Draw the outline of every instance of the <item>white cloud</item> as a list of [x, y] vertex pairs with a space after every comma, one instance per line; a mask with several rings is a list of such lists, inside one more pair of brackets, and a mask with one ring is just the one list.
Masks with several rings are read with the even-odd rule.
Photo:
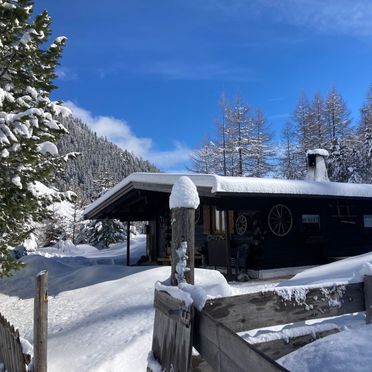
[[189, 160], [191, 149], [177, 141], [173, 142], [173, 148], [163, 151], [156, 150], [154, 142], [151, 138], [136, 136], [126, 121], [112, 117], [106, 116], [95, 116], [89, 111], [68, 100], [65, 104], [72, 112], [74, 117], [81, 119], [88, 127], [99, 135], [106, 138], [120, 147], [129, 151], [149, 161], [154, 164], [162, 170], [177, 169], [184, 169], [185, 165]]

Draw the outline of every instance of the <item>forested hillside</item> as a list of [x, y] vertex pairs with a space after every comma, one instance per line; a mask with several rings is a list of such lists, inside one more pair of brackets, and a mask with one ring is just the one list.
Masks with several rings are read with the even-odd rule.
[[57, 186], [62, 190], [72, 190], [81, 194], [80, 196], [88, 202], [92, 200], [104, 187], [111, 187], [128, 175], [133, 172], [157, 172], [158, 170], [155, 166], [125, 150], [120, 149], [120, 148], [106, 139], [98, 136], [93, 132], [82, 122], [78, 119], [70, 117], [62, 120], [62, 124], [66, 127], [69, 132], [58, 142], [57, 146], [61, 154], [66, 154], [72, 152], [79, 152], [80, 156], [66, 164], [66, 168], [63, 176], [59, 178]]

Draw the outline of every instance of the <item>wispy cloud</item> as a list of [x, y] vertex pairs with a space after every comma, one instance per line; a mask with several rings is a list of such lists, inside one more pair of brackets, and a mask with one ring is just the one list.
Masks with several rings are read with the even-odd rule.
[[266, 0], [264, 2], [274, 9], [278, 10], [279, 19], [290, 23], [297, 26], [306, 26], [319, 32], [324, 33], [338, 33], [364, 37], [372, 36], [372, 25], [371, 21], [372, 15], [372, 2], [369, 0], [340, 0], [336, 1], [332, 0], [304, 0], [300, 1], [286, 0], [278, 2], [269, 2]]
[[107, 116], [95, 116], [89, 111], [68, 100], [65, 104], [72, 112], [74, 117], [81, 119], [91, 129], [100, 136], [105, 137], [123, 149], [125, 149], [151, 162], [157, 166], [162, 170], [176, 169], [183, 169], [190, 157], [191, 149], [175, 140], [172, 148], [162, 151], [155, 148], [154, 141], [150, 138], [137, 136], [125, 120]]
[[255, 81], [259, 78], [249, 67], [235, 66], [221, 62], [217, 63], [205, 62], [196, 63], [195, 61], [178, 61], [170, 60], [163, 60], [153, 61], [135, 65], [125, 64], [115, 64], [98, 69], [97, 73], [100, 78], [105, 78], [111, 75], [119, 74], [123, 77], [131, 78], [147, 78], [173, 80], [191, 80], [195, 81], [200, 80], [231, 81], [242, 81], [240, 82]]
[[243, 17], [247, 19], [256, 19], [265, 18], [274, 22], [285, 23], [302, 27], [307, 27], [317, 32], [324, 33], [332, 33], [343, 34], [360, 37], [368, 37], [372, 36], [372, 1], [368, 0], [282, 0], [278, 1], [268, 0], [205, 0], [197, 2], [198, 6], [211, 13], [215, 14], [217, 13], [232, 17]]
[[219, 80], [242, 81], [252, 81], [257, 80], [251, 69], [238, 66], [233, 66], [221, 63], [198, 63], [194, 61], [189, 61], [189, 63], [174, 61], [159, 61], [151, 64], [140, 66], [139, 71], [148, 75], [159, 76], [172, 80]]
[[78, 77], [77, 73], [72, 71], [72, 70], [67, 67], [58, 66], [56, 70], [57, 79], [65, 81], [69, 81], [76, 80]]

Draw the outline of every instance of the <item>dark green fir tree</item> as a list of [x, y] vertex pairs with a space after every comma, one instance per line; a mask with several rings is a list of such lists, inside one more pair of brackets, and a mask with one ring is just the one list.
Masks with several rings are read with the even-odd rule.
[[58, 154], [57, 148], [54, 144], [58, 137], [66, 131], [57, 119], [60, 115], [66, 115], [68, 111], [57, 102], [51, 101], [49, 97], [55, 87], [53, 83], [55, 72], [66, 38], [60, 36], [49, 46], [45, 47], [51, 32], [51, 19], [46, 11], [36, 16], [32, 16], [33, 2], [28, 0], [0, 0], [0, 168], [0, 276], [9, 275], [12, 269], [19, 268], [20, 264], [11, 258], [10, 250], [24, 240], [32, 230], [32, 222], [44, 219], [47, 215], [47, 206], [62, 197], [58, 192], [53, 192], [45, 186], [50, 184], [54, 175], [61, 169], [63, 160]]

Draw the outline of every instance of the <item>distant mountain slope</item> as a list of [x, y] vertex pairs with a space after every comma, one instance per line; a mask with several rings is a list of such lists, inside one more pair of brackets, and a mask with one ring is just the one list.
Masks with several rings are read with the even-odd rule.
[[158, 172], [159, 170], [153, 165], [147, 161], [140, 158], [110, 142], [106, 139], [98, 136], [88, 128], [89, 127], [78, 119], [72, 118], [62, 119], [63, 124], [68, 129], [69, 134], [64, 136], [57, 144], [60, 154], [65, 154], [71, 152], [79, 152], [82, 154], [74, 160], [68, 162], [63, 176], [59, 178], [57, 186], [63, 190], [68, 190], [81, 191], [81, 196], [85, 198], [89, 201], [93, 199], [97, 194], [101, 185], [109, 187], [118, 182], [133, 172]]

